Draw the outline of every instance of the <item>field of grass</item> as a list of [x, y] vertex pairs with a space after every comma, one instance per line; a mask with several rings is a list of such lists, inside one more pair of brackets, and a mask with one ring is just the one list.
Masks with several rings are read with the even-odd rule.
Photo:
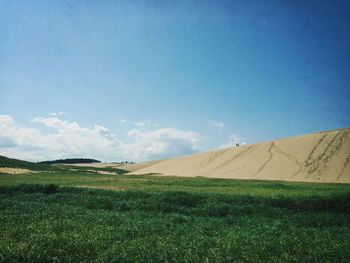
[[56, 164], [52, 166], [54, 166], [62, 171], [66, 171], [68, 170], [76, 172], [89, 173], [107, 172], [117, 174], [123, 174], [128, 172], [128, 171], [114, 167], [102, 167], [84, 166], [80, 166], [82, 167], [71, 165], [60, 165], [62, 164], [56, 165]]
[[[51, 165], [43, 162], [39, 163], [30, 162], [16, 159], [9, 158], [0, 155], [0, 167], [19, 168], [24, 169], [28, 169], [32, 171], [42, 171], [59, 172], [63, 173], [72, 172], [79, 172], [91, 174], [91, 173], [106, 172], [118, 174], [123, 174], [127, 172], [127, 171], [120, 169], [112, 167], [95, 167], [85, 166], [81, 167], [70, 165], [58, 163], [58, 164], [55, 163]], [[76, 160], [74, 159], [66, 159], [69, 160]]]
[[62, 169], [56, 171], [18, 175], [0, 174], [0, 262], [233, 262], [350, 262], [350, 185], [271, 182], [197, 178], [182, 178], [145, 175], [141, 176], [125, 175], [109, 175], [67, 170]]

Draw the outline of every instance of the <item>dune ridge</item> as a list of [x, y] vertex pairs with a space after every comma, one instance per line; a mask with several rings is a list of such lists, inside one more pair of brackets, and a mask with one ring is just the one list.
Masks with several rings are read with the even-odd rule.
[[160, 161], [154, 164], [151, 163], [140, 169], [134, 169], [133, 174], [142, 174], [155, 173], [163, 175], [188, 176], [191, 177], [198, 176], [218, 178], [246, 179], [267, 180], [297, 181], [304, 182], [321, 182], [350, 183], [350, 128], [346, 128], [281, 139], [254, 144], [228, 148], [202, 153]]

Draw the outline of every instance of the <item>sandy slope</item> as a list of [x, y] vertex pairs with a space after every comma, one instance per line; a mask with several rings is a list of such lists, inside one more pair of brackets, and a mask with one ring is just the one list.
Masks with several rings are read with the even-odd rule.
[[254, 179], [317, 182], [329, 182], [350, 183], [350, 129], [340, 129], [336, 130], [283, 139], [255, 144], [229, 148], [177, 158], [166, 160], [133, 172], [134, 174], [157, 173], [165, 175], [190, 176], [199, 176], [221, 178]]
[[130, 164], [124, 164], [118, 167], [118, 168], [126, 170], [130, 172], [132, 172], [143, 169], [156, 164], [165, 161], [163, 160], [156, 160], [152, 161], [148, 161], [140, 163]]
[[0, 173], [11, 174], [18, 174], [31, 173], [32, 171], [27, 169], [15, 168], [4, 167], [0, 167]]
[[129, 164], [121, 163], [85, 163], [67, 164], [64, 165], [74, 166], [85, 167], [106, 168], [115, 168], [127, 170], [127, 171], [131, 172], [142, 169], [160, 162], [165, 161], [163, 160], [156, 160], [152, 161], [148, 161], [140, 163]]

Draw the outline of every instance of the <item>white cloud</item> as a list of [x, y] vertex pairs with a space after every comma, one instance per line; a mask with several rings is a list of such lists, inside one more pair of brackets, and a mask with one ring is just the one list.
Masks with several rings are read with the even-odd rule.
[[9, 125], [13, 125], [15, 121], [14, 120], [12, 117], [13, 116], [7, 115], [0, 115], [0, 127], [5, 127]]
[[68, 114], [65, 112], [51, 112], [50, 115], [54, 117], [62, 116], [66, 116]]
[[236, 146], [236, 144], [242, 145], [246, 144], [246, 143], [243, 138], [236, 134], [230, 134], [228, 140], [229, 141], [225, 144], [219, 147], [219, 149], [231, 147]]
[[15, 120], [9, 115], [0, 115], [0, 154], [27, 160], [43, 160], [76, 157], [90, 157], [108, 161], [129, 160], [138, 161], [156, 158], [163, 158], [176, 155], [192, 153], [198, 149], [198, 145], [200, 141], [200, 134], [189, 131], [184, 131], [173, 128], [156, 129], [148, 131], [141, 129], [133, 129], [128, 132], [128, 141], [124, 142], [119, 139], [105, 127], [97, 125], [90, 127], [82, 127], [76, 122], [71, 122], [55, 117], [36, 117], [31, 121], [53, 129], [47, 130], [36, 129], [29, 127], [22, 127], [16, 124]]
[[119, 120], [119, 122], [123, 124], [133, 125], [142, 128], [140, 127], [147, 128], [152, 127], [156, 127], [160, 126], [158, 124], [154, 122], [149, 120], [139, 121], [134, 121], [134, 122], [124, 119]]
[[136, 126], [141, 127], [158, 127], [158, 124], [155, 123], [149, 120], [144, 120], [146, 121], [140, 121], [132, 123]]
[[32, 122], [42, 124], [48, 127], [55, 128], [59, 130], [68, 130], [66, 129], [73, 130], [79, 130], [80, 128], [79, 124], [75, 122], [68, 122], [55, 117], [37, 117], [33, 119]]
[[126, 145], [125, 151], [128, 155], [137, 157], [148, 158], [150, 155], [154, 158], [163, 158], [176, 155], [180, 155], [192, 153], [198, 150], [198, 145], [200, 141], [200, 135], [197, 133], [189, 131], [184, 131], [174, 128], [164, 128], [151, 131], [146, 131], [139, 129], [133, 129], [128, 132], [128, 136], [132, 142]]
[[220, 121], [208, 120], [209, 124], [211, 124], [211, 125], [219, 128], [223, 128], [224, 126], [224, 122]]

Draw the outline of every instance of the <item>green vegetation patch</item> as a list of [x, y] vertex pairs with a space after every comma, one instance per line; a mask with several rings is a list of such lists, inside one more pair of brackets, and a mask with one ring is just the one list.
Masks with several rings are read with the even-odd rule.
[[2, 156], [0, 156], [0, 167], [19, 168], [23, 169], [27, 169], [35, 171], [48, 171], [57, 170], [57, 168], [53, 166], [47, 164], [37, 163], [30, 162], [16, 159], [9, 158]]
[[124, 174], [129, 172], [125, 170], [113, 167], [102, 167], [84, 166], [65, 165], [54, 165], [62, 170], [65, 170], [74, 172], [87, 173], [97, 173], [100, 171], [113, 173], [118, 174]]
[[[279, 195], [269, 194], [265, 195], [243, 192], [228, 192], [181, 191], [174, 190], [167, 187], [157, 189], [112, 191], [62, 186], [55, 184], [3, 184], [0, 188], [0, 262], [233, 262], [350, 262], [350, 252], [348, 248], [350, 244], [350, 191], [344, 191], [344, 186], [330, 185], [323, 186], [334, 190], [326, 196], [321, 190], [321, 186], [311, 184], [309, 188], [318, 187], [320, 196], [314, 188], [311, 195], [305, 195], [301, 189], [305, 184], [299, 186], [300, 195]], [[249, 182], [236, 181], [244, 189], [258, 189], [256, 184], [263, 186], [264, 182]], [[143, 177], [133, 177], [135, 181], [142, 178], [144, 185], [148, 179], [160, 183], [162, 178]], [[123, 179], [133, 182], [127, 175], [114, 175]], [[197, 178], [203, 185], [208, 179]], [[281, 191], [273, 187], [267, 187], [272, 191]], [[233, 181], [230, 189], [235, 189]], [[291, 187], [294, 192], [293, 184], [286, 184]], [[169, 181], [165, 177], [165, 186]], [[193, 179], [194, 184], [200, 184]]]
[[122, 169], [111, 167], [99, 167], [64, 165], [60, 162], [62, 161], [70, 160], [72, 164], [77, 161], [84, 162], [81, 160], [91, 163], [95, 159], [66, 159], [62, 160], [50, 161], [38, 163], [31, 162], [15, 159], [8, 158], [0, 155], [0, 167], [18, 168], [32, 170], [32, 171], [53, 172], [59, 172], [63, 174], [75, 175], [77, 173], [97, 173], [100, 171], [108, 172], [116, 174], [123, 174], [129, 172]]

